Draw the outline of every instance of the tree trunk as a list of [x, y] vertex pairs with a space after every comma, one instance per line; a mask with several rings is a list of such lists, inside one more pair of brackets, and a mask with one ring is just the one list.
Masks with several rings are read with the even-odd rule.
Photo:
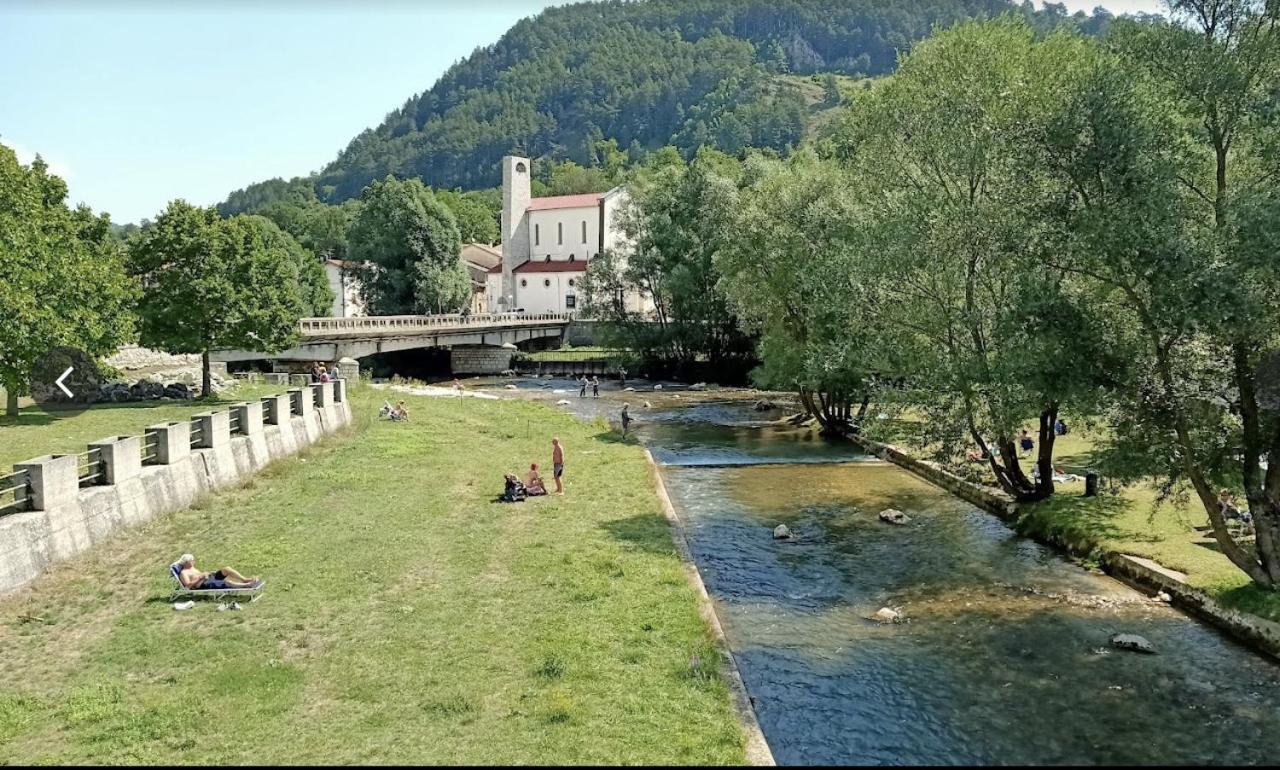
[[207, 348], [202, 354], [202, 387], [201, 398], [206, 400], [212, 398], [211, 368], [210, 353]]
[[6, 415], [10, 417], [17, 417], [19, 414], [18, 395], [17, 390], [7, 386], [6, 391]]
[[1039, 422], [1039, 438], [1038, 453], [1036, 462], [1039, 476], [1035, 489], [1036, 499], [1044, 500], [1053, 495], [1055, 490], [1053, 478], [1053, 454], [1056, 437], [1054, 426], [1057, 420], [1058, 412], [1058, 407], [1056, 403], [1051, 403], [1048, 408], [1042, 411]]

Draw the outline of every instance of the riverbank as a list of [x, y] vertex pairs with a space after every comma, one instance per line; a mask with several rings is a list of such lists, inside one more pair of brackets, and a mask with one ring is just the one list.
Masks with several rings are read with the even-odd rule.
[[[524, 401], [407, 397], [411, 423], [370, 421], [385, 395], [363, 387], [352, 394], [360, 432], [272, 466], [244, 487], [133, 529], [93, 550], [73, 571], [50, 575], [0, 604], [0, 680], [0, 762], [23, 763], [655, 763], [728, 764], [744, 762], [744, 739], [717, 664], [719, 652], [700, 615], [639, 447], [618, 442], [607, 429]], [[206, 569], [227, 564], [268, 578], [265, 597], [239, 611], [218, 612], [210, 601], [184, 613], [169, 608], [166, 564], [190, 550]], [[549, 464], [550, 436], [558, 435], [568, 452], [567, 495], [508, 505], [493, 503], [505, 472], [521, 472], [533, 460]]]

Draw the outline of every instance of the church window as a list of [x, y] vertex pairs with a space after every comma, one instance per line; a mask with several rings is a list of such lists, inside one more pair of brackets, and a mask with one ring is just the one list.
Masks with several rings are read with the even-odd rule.
[[534, 224], [534, 241], [535, 245], [540, 245], [540, 228], [538, 224]]
[[520, 284], [521, 288], [526, 288], [528, 284], [527, 279], [521, 279]]
[[563, 223], [558, 223], [558, 245], [563, 245]]
[[548, 288], [552, 285], [550, 279], [544, 279], [544, 287]]
[[575, 260], [575, 255], [570, 253], [568, 261], [570, 262], [574, 262]]
[[528, 170], [523, 162], [518, 162], [515, 167], [515, 170], [520, 173], [524, 173]]
[[570, 287], [574, 287], [576, 282], [575, 283], [575, 279], [570, 279], [568, 280], [568, 284]]
[[587, 224], [586, 220], [583, 220], [582, 225], [582, 243], [585, 244], [588, 242], [587, 228]]

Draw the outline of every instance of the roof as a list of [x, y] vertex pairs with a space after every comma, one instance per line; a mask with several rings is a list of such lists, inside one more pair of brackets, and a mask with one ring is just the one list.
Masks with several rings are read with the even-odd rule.
[[587, 194], [541, 197], [531, 199], [528, 209], [530, 211], [573, 208], [597, 208], [600, 201], [608, 193], [589, 193]]
[[347, 260], [326, 259], [324, 264], [345, 269], [355, 269], [363, 267], [368, 263], [362, 263], [362, 262]]
[[484, 269], [488, 269], [501, 264], [502, 253], [501, 246], [492, 246], [480, 243], [468, 243], [463, 245], [460, 256], [463, 260]]
[[531, 261], [523, 263], [512, 270], [516, 273], [550, 273], [573, 272], [585, 272], [587, 268], [587, 261], [576, 261], [572, 262], [564, 260], [552, 261]]

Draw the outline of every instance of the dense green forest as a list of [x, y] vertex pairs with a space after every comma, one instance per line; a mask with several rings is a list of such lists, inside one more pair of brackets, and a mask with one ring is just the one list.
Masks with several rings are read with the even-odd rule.
[[612, 138], [634, 163], [655, 148], [673, 145], [689, 158], [704, 144], [734, 154], [749, 146], [786, 151], [801, 142], [812, 115], [794, 76], [828, 72], [853, 77], [881, 75], [892, 70], [899, 56], [939, 25], [1015, 12], [1042, 30], [1067, 23], [1092, 36], [1104, 32], [1112, 17], [1105, 10], [1069, 15], [1063, 5], [1050, 3], [1041, 10], [1001, 0], [612, 0], [559, 6], [515, 24], [500, 40], [451, 67], [433, 86], [389, 114], [380, 126], [363, 131], [319, 174], [292, 180], [272, 179], [232, 193], [218, 209], [225, 216], [254, 211], [279, 200], [301, 203], [314, 197], [331, 204], [358, 197], [366, 184], [386, 176], [415, 177], [436, 189], [485, 189], [500, 184], [499, 159], [512, 151], [540, 159], [596, 166], [599, 140]]

